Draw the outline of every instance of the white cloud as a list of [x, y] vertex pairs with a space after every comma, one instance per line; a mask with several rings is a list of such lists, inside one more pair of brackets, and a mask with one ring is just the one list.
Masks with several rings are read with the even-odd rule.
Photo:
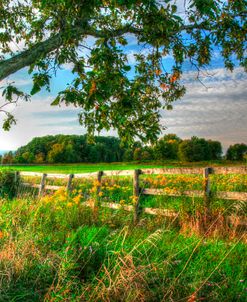
[[[162, 111], [162, 123], [169, 128], [164, 133], [175, 133], [183, 138], [187, 138], [193, 135], [214, 139], [222, 141], [225, 148], [229, 145], [234, 143], [241, 142], [247, 143], [246, 119], [247, 113], [247, 104], [246, 100], [247, 90], [247, 76], [239, 67], [232, 73], [228, 72], [222, 69], [215, 69], [210, 72], [215, 76], [208, 78], [203, 78], [204, 83], [210, 88], [206, 89], [201, 83], [195, 80], [195, 73], [191, 72], [184, 74], [186, 79], [187, 94], [183, 99], [174, 103], [174, 110], [170, 111]], [[0, 150], [7, 149], [15, 149], [20, 146], [25, 144], [35, 136], [41, 136], [49, 134], [85, 134], [85, 129], [79, 125], [77, 117], [80, 109], [72, 107], [51, 107], [50, 104], [53, 100], [53, 96], [45, 97], [35, 96], [30, 103], [21, 102], [16, 108], [12, 108], [13, 112], [17, 118], [17, 125], [12, 128], [9, 132], [0, 131]], [[117, 133], [111, 131], [109, 132], [102, 132], [102, 135], [112, 135]], [[4, 117], [0, 115], [0, 120]]]
[[247, 104], [246, 100], [247, 90], [247, 77], [241, 68], [237, 68], [233, 73], [227, 71], [223, 69], [215, 69], [210, 72], [215, 76], [209, 78], [203, 77], [203, 82], [211, 88], [206, 88], [199, 82], [195, 80], [195, 73], [189, 72], [183, 76], [189, 79], [186, 84], [187, 92], [185, 96], [182, 100], [175, 103], [173, 111], [162, 111], [162, 123], [168, 128], [166, 133], [170, 132], [175, 133], [183, 138], [187, 138], [193, 135], [219, 140], [222, 142], [225, 149], [231, 144], [240, 142], [247, 143], [247, 133], [246, 129], [247, 125], [246, 119], [247, 113]]

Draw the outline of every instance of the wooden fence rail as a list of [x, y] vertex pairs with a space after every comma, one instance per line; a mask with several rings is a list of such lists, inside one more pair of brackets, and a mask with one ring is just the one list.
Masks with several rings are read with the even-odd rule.
[[[220, 191], [216, 192], [211, 192], [210, 181], [210, 174], [247, 174], [247, 166], [242, 167], [218, 167], [210, 168], [212, 167], [202, 168], [159, 168], [151, 169], [131, 170], [109, 171], [102, 171], [90, 173], [76, 174], [48, 174], [32, 172], [15, 172], [22, 176], [41, 177], [41, 183], [37, 184], [23, 183], [22, 185], [34, 188], [38, 188], [39, 190], [38, 196], [42, 196], [45, 192], [45, 190], [57, 190], [63, 187], [61, 186], [56, 186], [46, 185], [46, 181], [48, 178], [59, 179], [67, 179], [67, 191], [70, 192], [73, 185], [73, 179], [88, 178], [92, 177], [97, 179], [98, 183], [97, 188], [97, 193], [100, 193], [102, 178], [104, 176], [133, 176], [133, 195], [135, 198], [134, 206], [124, 206], [114, 203], [100, 202], [101, 206], [116, 209], [124, 208], [126, 210], [134, 212], [134, 219], [137, 223], [140, 213], [140, 195], [155, 195], [178, 196], [199, 197], [204, 198], [205, 210], [210, 216], [210, 204], [212, 196], [222, 199], [236, 200], [243, 201], [247, 201], [247, 192], [224, 192]], [[203, 190], [188, 190], [172, 192], [167, 192], [163, 189], [141, 188], [140, 185], [140, 175], [156, 175], [159, 174], [175, 175], [182, 174], [199, 174], [204, 176], [204, 186]], [[159, 214], [171, 217], [178, 215], [178, 214], [172, 211], [165, 209], [143, 208], [142, 212], [155, 215]], [[85, 205], [90, 206], [86, 202]]]

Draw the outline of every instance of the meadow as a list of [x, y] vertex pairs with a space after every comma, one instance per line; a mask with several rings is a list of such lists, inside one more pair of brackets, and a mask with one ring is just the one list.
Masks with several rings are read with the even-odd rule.
[[[136, 199], [133, 195], [133, 177], [111, 176], [102, 178], [101, 191], [97, 192], [98, 183], [94, 178], [74, 179], [72, 191], [68, 193], [65, 188], [66, 179], [47, 179], [48, 185], [60, 185], [65, 187], [53, 192], [48, 190], [44, 196], [37, 198], [37, 189], [19, 186], [18, 196], [11, 200], [3, 197], [0, 201], [0, 301], [100, 301], [129, 301], [185, 301], [189, 302], [204, 301], [246, 301], [247, 291], [246, 277], [247, 267], [246, 230], [239, 225], [226, 226], [225, 219], [227, 215], [246, 215], [246, 202], [211, 199], [212, 220], [205, 231], [198, 227], [203, 220], [204, 203], [202, 198], [158, 196], [140, 196], [140, 206], [176, 210], [179, 214], [179, 218], [167, 217], [160, 215], [153, 216], [143, 213], [138, 222], [134, 223], [132, 212], [124, 211], [124, 206], [135, 205]], [[205, 181], [201, 175], [141, 175], [140, 186], [150, 188], [162, 188], [168, 192], [182, 190], [201, 190]], [[211, 175], [212, 191], [247, 191], [247, 175]], [[101, 207], [101, 202], [113, 202], [122, 206], [117, 210]], [[33, 177], [24, 177], [23, 182], [39, 183], [41, 178]], [[85, 203], [93, 205], [88, 207]]]
[[229, 161], [221, 160], [217, 161], [203, 162], [184, 162], [169, 160], [162, 162], [154, 161], [140, 162], [127, 162], [105, 163], [87, 163], [65, 164], [41, 164], [37, 165], [33, 164], [25, 165], [14, 165], [16, 164], [8, 165], [4, 165], [0, 166], [0, 170], [8, 168], [18, 171], [25, 171], [47, 173], [63, 173], [67, 174], [72, 173], [87, 173], [99, 171], [124, 170], [129, 170], [149, 168], [161, 168], [186, 167], [195, 167], [218, 166], [232, 166], [243, 165], [243, 162]]
[[[106, 170], [131, 170], [145, 168], [150, 168], [163, 167], [163, 164], [153, 163], [134, 163], [125, 162], [121, 163], [89, 163], [67, 164], [63, 164], [31, 165], [18, 165], [4, 166], [0, 167], [0, 170], [8, 167], [14, 170], [23, 171], [37, 172], [48, 173], [62, 173], [66, 174], [73, 173], [87, 173]], [[167, 163], [169, 164], [165, 164], [166, 167], [173, 167], [173, 164]]]
[[103, 209], [96, 212], [84, 206], [75, 198], [70, 199], [62, 192], [40, 200], [25, 199], [9, 201], [1, 200], [0, 209], [0, 224], [1, 228], [0, 239], [0, 301], [140, 301], [246, 301], [246, 247], [242, 240], [243, 236], [230, 240], [194, 235], [179, 231], [179, 227], [160, 217], [153, 218], [143, 217], [138, 226], [133, 226], [131, 214]]

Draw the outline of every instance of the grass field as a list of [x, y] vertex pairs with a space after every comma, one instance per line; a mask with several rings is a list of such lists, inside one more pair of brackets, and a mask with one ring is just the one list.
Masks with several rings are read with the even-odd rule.
[[189, 302], [202, 301], [246, 301], [246, 259], [247, 255], [246, 246], [242, 241], [243, 237], [232, 240], [224, 240], [208, 238], [204, 236], [189, 235], [180, 231], [168, 221], [158, 218], [143, 217], [138, 226], [132, 226], [132, 216], [119, 211], [103, 210], [96, 212], [85, 208], [79, 203], [68, 204], [68, 200], [60, 197], [59, 201], [36, 200], [26, 199], [9, 201], [5, 200], [0, 200], [0, 301], [21, 301], [25, 302], [42, 301], [124, 301], [130, 302], [149, 301], [185, 301]]
[[[9, 166], [10, 169], [21, 171], [42, 172], [47, 173], [45, 172], [54, 173], [85, 173], [108, 170], [128, 170], [146, 168], [150, 168], [165, 167], [161, 164], [143, 163], [102, 163], [92, 164], [82, 163], [80, 164], [74, 164], [52, 165], [26, 165]], [[167, 167], [175, 167], [171, 163], [164, 166]]]
[[[36, 198], [38, 189], [19, 187], [18, 198], [13, 200], [0, 199], [0, 302], [10, 301], [31, 302], [35, 301], [58, 302], [63, 301], [82, 302], [86, 301], [97, 302], [149, 302], [168, 301], [181, 302], [217, 301], [219, 302], [246, 301], [247, 291], [246, 277], [247, 269], [246, 231], [238, 225], [226, 226], [224, 217], [228, 215], [246, 215], [246, 202], [219, 200], [211, 199], [211, 222], [202, 231], [200, 225], [204, 223], [204, 204], [202, 198], [155, 196], [140, 196], [140, 207], [163, 208], [178, 212], [179, 219], [168, 218], [160, 215], [152, 216], [142, 213], [137, 225], [133, 225], [133, 213], [121, 210], [114, 210], [101, 207], [101, 202], [114, 202], [121, 205], [134, 205], [136, 200], [133, 194], [133, 177], [111, 176], [102, 178], [101, 192], [97, 193], [98, 182], [94, 178], [73, 179], [73, 191], [69, 195], [65, 188], [67, 180], [61, 179], [47, 179], [47, 184], [65, 186], [54, 193], [48, 191], [42, 198]], [[203, 175], [141, 175], [140, 180], [140, 187], [163, 188], [169, 191], [178, 190], [201, 190], [204, 183]], [[28, 166], [29, 171], [54, 172], [65, 173], [88, 172], [101, 170], [126, 169], [155, 166], [155, 164], [94, 164], [96, 165]], [[247, 175], [211, 175], [212, 190], [247, 192]], [[25, 182], [40, 183], [40, 177], [24, 177]], [[84, 201], [94, 204], [93, 208], [85, 207]], [[54, 170], [43, 170], [43, 167]], [[204, 162], [198, 165], [206, 166]]]
[[136, 162], [129, 162], [107, 163], [88, 163], [70, 164], [32, 165], [22, 165], [0, 166], [0, 170], [8, 167], [14, 170], [23, 171], [39, 172], [50, 173], [86, 173], [99, 171], [114, 170], [129, 170], [149, 168], [165, 168], [182, 167], [180, 166], [189, 167], [194, 167], [199, 166], [203, 167], [210, 166], [227, 166], [245, 165], [245, 163], [241, 162], [216, 161], [212, 162], [207, 162], [185, 163], [173, 161], [168, 161], [163, 163], [159, 162], [146, 162], [142, 163]]

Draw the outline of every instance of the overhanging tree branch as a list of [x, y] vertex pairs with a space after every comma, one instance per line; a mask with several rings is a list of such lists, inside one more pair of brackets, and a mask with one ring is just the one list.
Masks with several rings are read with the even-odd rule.
[[[44, 41], [39, 43], [27, 50], [25, 50], [11, 58], [5, 60], [0, 62], [0, 81], [12, 74], [23, 68], [31, 65], [36, 62], [38, 58], [44, 57], [51, 52], [58, 48], [63, 44], [64, 40], [63, 35], [65, 34], [62, 32], [58, 34], [51, 37]], [[72, 39], [74, 36], [78, 41], [78, 37], [90, 35], [99, 38], [107, 38], [120, 36], [124, 34], [129, 33], [139, 34], [140, 30], [127, 25], [123, 27], [112, 31], [110, 30], [99, 30], [92, 28], [87, 28], [83, 29], [80, 27], [74, 28]]]

